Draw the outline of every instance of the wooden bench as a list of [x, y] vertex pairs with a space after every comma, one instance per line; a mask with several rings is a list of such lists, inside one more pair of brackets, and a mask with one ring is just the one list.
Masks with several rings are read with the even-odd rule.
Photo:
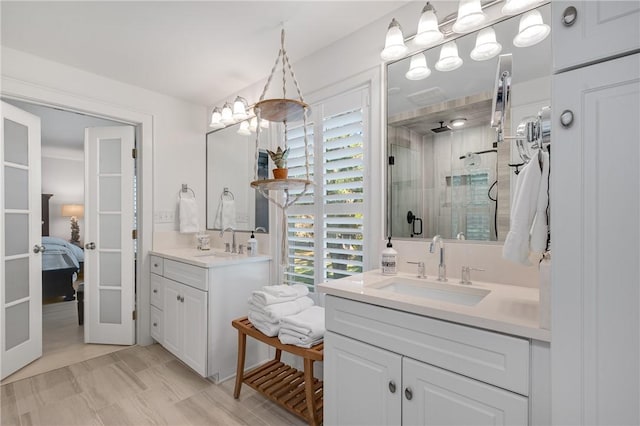
[[[322, 423], [323, 415], [323, 382], [313, 377], [313, 362], [323, 360], [323, 342], [308, 349], [292, 345], [282, 344], [277, 337], [269, 337], [255, 329], [246, 316], [232, 321], [232, 326], [238, 330], [238, 349], [237, 372], [234, 393], [234, 398], [238, 399], [243, 382], [294, 414], [301, 417], [314, 426]], [[252, 370], [245, 373], [244, 368], [246, 349], [246, 335], [248, 335], [276, 349], [275, 358], [268, 362]], [[304, 360], [304, 372], [299, 371], [281, 362], [282, 351], [301, 356]]]

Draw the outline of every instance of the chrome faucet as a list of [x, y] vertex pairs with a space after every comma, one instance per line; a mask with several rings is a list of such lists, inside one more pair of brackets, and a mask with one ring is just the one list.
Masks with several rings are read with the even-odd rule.
[[232, 234], [232, 244], [231, 253], [237, 253], [236, 239], [235, 234], [235, 230], [233, 227], [229, 227], [225, 229], [222, 229], [220, 232], [220, 237], [223, 237], [225, 231], [231, 230]]
[[430, 253], [434, 253], [435, 251], [436, 244], [439, 244], [439, 254], [438, 277], [438, 281], [447, 281], [446, 274], [445, 256], [444, 243], [440, 235], [434, 236], [430, 245], [430, 250], [429, 248]]

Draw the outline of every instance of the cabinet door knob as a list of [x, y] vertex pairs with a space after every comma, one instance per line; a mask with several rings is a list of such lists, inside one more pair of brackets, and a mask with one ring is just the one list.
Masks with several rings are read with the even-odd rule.
[[413, 398], [413, 394], [411, 388], [407, 387], [406, 389], [405, 387], [405, 396], [407, 400], [411, 400]]
[[572, 111], [567, 109], [562, 112], [560, 116], [560, 120], [561, 124], [564, 128], [570, 128], [573, 123], [574, 119], [574, 115]]
[[155, 327], [157, 327], [157, 322], [154, 322], [153, 325]]
[[396, 391], [396, 385], [394, 381], [392, 380], [388, 382], [388, 387], [391, 393], [395, 393]]
[[578, 15], [577, 9], [573, 6], [568, 6], [564, 11], [561, 19], [564, 26], [569, 27], [573, 25], [577, 20], [577, 13]]
[[158, 268], [156, 267], [160, 266], [156, 263], [154, 263], [154, 267]]
[[157, 293], [159, 291], [157, 289], [153, 289], [153, 293]]
[[180, 301], [181, 297], [180, 299], [180, 295], [177, 295], [177, 301]]

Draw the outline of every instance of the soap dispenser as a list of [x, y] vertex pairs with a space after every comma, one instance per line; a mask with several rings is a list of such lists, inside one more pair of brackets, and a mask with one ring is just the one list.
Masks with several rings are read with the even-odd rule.
[[391, 241], [391, 237], [388, 237], [388, 242], [385, 249], [381, 252], [381, 267], [383, 275], [397, 275], [397, 251], [393, 247]]
[[247, 242], [247, 251], [248, 255], [252, 257], [258, 255], [258, 242], [256, 238], [255, 239], [254, 231], [251, 231], [251, 234]]

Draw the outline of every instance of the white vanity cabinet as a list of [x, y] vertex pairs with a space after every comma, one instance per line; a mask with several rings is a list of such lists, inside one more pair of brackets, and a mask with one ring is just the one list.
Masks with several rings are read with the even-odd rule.
[[554, 1], [550, 2], [552, 7], [553, 67], [555, 72], [612, 57], [640, 48], [640, 2], [615, 0], [601, 1]]
[[[396, 425], [402, 424], [439, 425], [470, 424], [523, 425], [548, 422], [538, 411], [549, 407], [531, 407], [534, 384], [531, 373], [541, 366], [531, 359], [532, 349], [529, 340], [478, 329], [392, 309], [328, 295], [326, 299], [325, 374], [325, 425], [381, 424]], [[548, 374], [548, 370], [543, 369], [536, 374]]]
[[[217, 382], [232, 376], [235, 372], [237, 356], [237, 334], [231, 325], [232, 320], [246, 315], [248, 310], [248, 299], [252, 291], [268, 285], [270, 264], [269, 257], [253, 258], [249, 261], [219, 261], [208, 267], [199, 266], [157, 255], [151, 255], [151, 334], [154, 339], [190, 367], [204, 377], [210, 377]], [[267, 358], [267, 349], [257, 342], [251, 342], [247, 347], [247, 365], [254, 365]]]

